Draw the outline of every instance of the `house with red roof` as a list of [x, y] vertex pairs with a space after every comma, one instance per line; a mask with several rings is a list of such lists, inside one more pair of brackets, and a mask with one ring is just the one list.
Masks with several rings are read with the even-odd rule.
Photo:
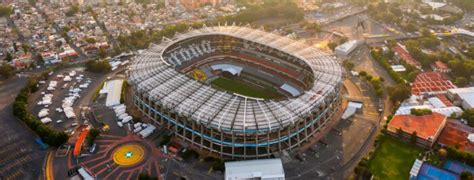
[[432, 147], [437, 140], [445, 126], [447, 122], [447, 116], [443, 115], [439, 113], [434, 112], [426, 115], [420, 115], [420, 116], [408, 114], [409, 115], [395, 115], [389, 123], [387, 127], [388, 133], [405, 141], [410, 141], [415, 131], [416, 133], [416, 144], [421, 147], [428, 148]]
[[30, 54], [23, 54], [17, 58], [13, 59], [11, 63], [16, 69], [22, 69], [26, 68], [31, 64], [33, 63], [32, 55]]
[[437, 61], [431, 65], [431, 69], [432, 68], [434, 72], [444, 73], [448, 73], [452, 71], [451, 70], [444, 62], [437, 60], [439, 61]]
[[448, 120], [448, 121], [444, 129], [440, 135], [437, 143], [443, 146], [450, 146], [457, 147], [462, 150], [467, 151], [474, 153], [474, 142], [472, 138], [473, 137], [469, 138], [470, 136], [474, 136], [474, 128], [468, 126], [462, 123], [457, 120]]
[[400, 58], [402, 60], [406, 63], [411, 65], [419, 69], [421, 69], [421, 65], [418, 61], [414, 59], [406, 49], [404, 46], [399, 43], [397, 43], [393, 49], [393, 50], [399, 59]]
[[62, 60], [69, 59], [69, 60], [77, 58], [78, 56], [77, 52], [75, 50], [71, 49], [67, 48], [69, 49], [66, 49], [62, 52], [58, 54], [59, 58], [60, 59]]
[[414, 95], [421, 95], [428, 94], [432, 95], [439, 94], [443, 94], [447, 93], [447, 90], [457, 88], [446, 76], [440, 73], [436, 72], [423, 72], [425, 73], [421, 73], [417, 76], [412, 84], [411, 88], [413, 96]]
[[83, 50], [86, 55], [93, 55], [97, 54], [97, 53], [99, 49], [97, 46], [93, 45], [88, 45], [84, 47], [83, 46]]

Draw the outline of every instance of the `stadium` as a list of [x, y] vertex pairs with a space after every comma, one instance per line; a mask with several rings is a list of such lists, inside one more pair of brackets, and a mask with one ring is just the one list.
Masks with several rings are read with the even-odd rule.
[[183, 141], [199, 152], [232, 159], [249, 159], [273, 157], [283, 151], [292, 151], [301, 147], [305, 143], [319, 138], [331, 128], [332, 122], [339, 120], [333, 116], [340, 109], [341, 101], [340, 94], [342, 78], [341, 67], [332, 56], [296, 40], [249, 27], [231, 26], [202, 27], [177, 34], [171, 39], [166, 38], [159, 44], [154, 44], [138, 55], [130, 67], [128, 75], [129, 81], [133, 88], [133, 102], [141, 112], [156, 123], [171, 130], [178, 139]]

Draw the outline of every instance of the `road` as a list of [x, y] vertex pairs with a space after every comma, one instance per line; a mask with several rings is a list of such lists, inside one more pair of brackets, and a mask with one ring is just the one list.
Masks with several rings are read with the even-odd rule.
[[349, 61], [353, 62], [355, 66], [353, 70], [358, 72], [362, 71], [366, 71], [369, 74], [375, 77], [382, 77], [388, 85], [395, 85], [395, 83], [385, 69], [377, 62], [373, 59], [370, 53], [370, 49], [365, 45], [360, 45], [362, 46], [358, 48], [351, 54], [351, 58], [349, 58]]
[[345, 19], [346, 18], [351, 17], [364, 12], [366, 11], [366, 9], [361, 7], [357, 7], [353, 8], [349, 7], [349, 9], [346, 9], [335, 14], [330, 16], [331, 17], [323, 18], [319, 19], [318, 21], [321, 25], [322, 26], [327, 26], [331, 25], [331, 24]]
[[15, 98], [21, 89], [27, 83], [25, 78], [20, 79], [16, 78], [11, 78], [6, 81], [0, 82], [0, 137], [0, 156], [2, 157], [0, 160], [0, 179], [37, 179], [42, 174], [42, 167], [46, 153], [46, 150], [40, 150], [38, 145], [35, 142], [37, 135], [33, 132], [25, 125], [21, 121], [16, 119], [13, 115], [12, 105]]

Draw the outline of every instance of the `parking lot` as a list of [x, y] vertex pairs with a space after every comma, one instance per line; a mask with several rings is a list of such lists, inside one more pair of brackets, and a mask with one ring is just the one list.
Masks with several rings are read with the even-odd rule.
[[56, 130], [64, 131], [67, 133], [71, 133], [73, 128], [87, 119], [82, 112], [83, 106], [84, 95], [94, 90], [98, 83], [97, 79], [101, 76], [97, 74], [85, 72], [83, 68], [75, 68], [71, 69], [65, 69], [58, 72], [55, 72], [49, 76], [47, 80], [40, 81], [39, 86], [39, 90], [31, 95], [29, 101], [29, 105], [30, 111], [46, 124]]
[[[342, 120], [324, 137], [314, 145], [288, 163], [284, 165], [286, 176], [289, 179], [326, 179], [330, 178], [335, 179], [342, 179], [344, 174], [341, 172], [342, 166], [353, 160], [354, 157], [357, 157], [357, 154], [364, 144], [366, 140], [375, 128], [375, 126], [371, 121], [358, 116], [357, 116], [351, 120]], [[358, 139], [358, 141], [354, 141], [354, 139]]]
[[15, 78], [9, 80], [6, 82], [0, 82], [0, 137], [0, 156], [3, 156], [0, 160], [0, 179], [37, 179], [41, 176], [42, 166], [46, 152], [46, 150], [42, 150], [39, 145], [35, 143], [37, 135], [26, 127], [22, 122], [13, 116], [12, 102], [20, 90], [26, 83], [26, 78], [19, 79]]

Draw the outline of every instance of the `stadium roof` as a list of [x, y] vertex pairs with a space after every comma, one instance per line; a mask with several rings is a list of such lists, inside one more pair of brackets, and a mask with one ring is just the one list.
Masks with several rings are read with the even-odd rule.
[[[167, 106], [171, 110], [202, 124], [228, 132], [262, 132], [276, 130], [297, 122], [308, 115], [315, 109], [324, 104], [330, 94], [336, 95], [336, 89], [340, 86], [342, 79], [342, 69], [332, 56], [299, 41], [258, 30], [245, 27], [233, 26], [216, 26], [212, 27], [205, 27], [180, 34], [157, 45], [153, 45], [147, 50], [140, 54], [130, 67], [129, 82], [136, 86], [137, 90], [146, 94], [151, 100]], [[298, 97], [281, 100], [267, 100], [252, 98], [217, 90], [190, 77], [181, 73], [174, 68], [180, 59], [176, 59], [168, 62], [163, 55], [164, 51], [171, 45], [183, 40], [204, 35], [226, 35], [261, 44], [291, 55], [299, 59], [301, 64], [307, 64], [313, 72], [314, 78], [313, 86]], [[211, 50], [203, 46], [195, 47], [200, 51]]]

